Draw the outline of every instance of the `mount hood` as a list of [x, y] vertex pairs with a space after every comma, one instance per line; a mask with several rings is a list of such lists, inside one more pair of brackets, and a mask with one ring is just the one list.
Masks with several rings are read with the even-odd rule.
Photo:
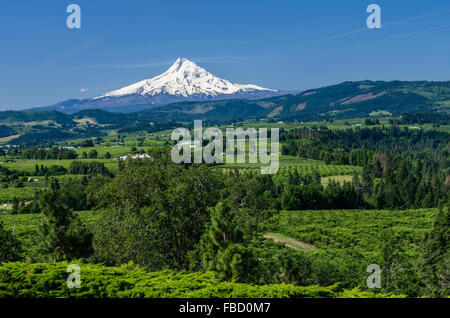
[[68, 113], [72, 113], [87, 109], [99, 109], [120, 112], [132, 112], [178, 102], [193, 101], [202, 101], [236, 99], [246, 99], [253, 100], [282, 95], [286, 92], [265, 88], [251, 84], [236, 84], [216, 76], [186, 58], [178, 58], [172, 66], [164, 73], [155, 77], [141, 81], [119, 89], [111, 91], [94, 98], [81, 100], [77, 99], [68, 100], [51, 106], [39, 108], [56, 110]]

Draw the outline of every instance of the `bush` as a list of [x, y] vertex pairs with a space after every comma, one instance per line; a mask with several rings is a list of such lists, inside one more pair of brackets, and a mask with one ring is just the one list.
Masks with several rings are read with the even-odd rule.
[[391, 297], [391, 294], [374, 294], [357, 290], [338, 292], [336, 286], [328, 287], [311, 286], [301, 287], [284, 284], [266, 285], [260, 286], [220, 281], [213, 272], [201, 273], [190, 273], [182, 272], [176, 273], [172, 271], [147, 272], [131, 263], [120, 267], [106, 267], [101, 265], [85, 264], [79, 263], [81, 270], [81, 288], [68, 289], [67, 284], [67, 279], [69, 275], [66, 271], [69, 263], [65, 262], [55, 263], [39, 263], [33, 264], [16, 262], [3, 264], [0, 268], [0, 297], [19, 298], [45, 298], [72, 297], [95, 298], [231, 298], [308, 298], [363, 297]]
[[95, 149], [91, 149], [93, 150], [90, 150], [88, 154], [88, 158], [95, 159], [96, 157], [97, 159], [98, 153]]

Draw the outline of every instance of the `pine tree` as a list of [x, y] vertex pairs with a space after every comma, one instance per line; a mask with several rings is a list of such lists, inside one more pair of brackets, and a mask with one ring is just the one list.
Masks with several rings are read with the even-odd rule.
[[386, 230], [382, 235], [384, 242], [381, 254], [383, 260], [382, 267], [383, 274], [382, 278], [383, 286], [386, 292], [393, 292], [397, 294], [405, 294], [416, 298], [419, 294], [421, 284], [421, 280], [416, 266], [406, 253], [404, 239], [401, 235], [391, 230]]
[[19, 203], [20, 203], [18, 198], [16, 197], [14, 197], [12, 201], [13, 206], [12, 209], [12, 214], [15, 215], [18, 213], [19, 207]]
[[35, 190], [34, 197], [32, 205], [32, 210], [31, 208], [32, 213], [38, 213], [40, 212], [39, 203], [39, 193], [40, 192], [36, 191]]
[[93, 253], [92, 242], [92, 235], [85, 227], [78, 218], [65, 203], [57, 180], [52, 180], [49, 190], [42, 192], [40, 199], [40, 206], [45, 220], [38, 226], [38, 240], [39, 244], [37, 249], [38, 257], [42, 260], [56, 261], [69, 260], [77, 258], [84, 258], [89, 256]]
[[122, 161], [119, 157], [118, 164], [118, 172], [120, 173], [124, 168], [124, 164], [123, 159]]
[[425, 292], [432, 296], [450, 296], [450, 206], [446, 206], [445, 208], [440, 208], [432, 229], [425, 237], [423, 247], [423, 251], [420, 264], [420, 268], [422, 276], [425, 282]]
[[11, 232], [5, 230], [4, 227], [3, 222], [0, 220], [0, 264], [3, 262], [12, 262], [20, 260], [20, 255], [22, 251], [21, 242], [14, 238]]
[[242, 245], [243, 239], [243, 234], [233, 222], [234, 217], [230, 208], [225, 204], [219, 203], [212, 212], [211, 223], [207, 231], [203, 236], [201, 240], [200, 246], [203, 253], [203, 261], [205, 269], [215, 271], [221, 279], [232, 281], [249, 281], [256, 267], [256, 263], [250, 250], [246, 248]]
[[321, 184], [321, 176], [317, 169], [314, 169], [313, 174], [313, 179], [315, 183], [320, 184]]

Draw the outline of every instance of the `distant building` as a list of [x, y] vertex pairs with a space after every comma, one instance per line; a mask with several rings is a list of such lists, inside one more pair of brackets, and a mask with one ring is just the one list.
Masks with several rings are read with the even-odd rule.
[[129, 154], [129, 155], [119, 157], [120, 160], [125, 160], [129, 158], [134, 159], [149, 159], [152, 157], [146, 153], [142, 150], [141, 150], [133, 153], [133, 155]]

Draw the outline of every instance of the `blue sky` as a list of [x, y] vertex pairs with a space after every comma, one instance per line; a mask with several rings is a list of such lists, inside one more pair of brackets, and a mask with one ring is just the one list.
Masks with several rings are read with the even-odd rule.
[[[218, 76], [239, 83], [251, 83], [275, 89], [302, 90], [352, 80], [450, 80], [450, 2], [446, 0], [421, 1], [401, 0], [316, 0], [312, 1], [288, 0], [167, 0], [163, 1], [145, 0], [70, 0], [2, 0], [0, 7], [0, 110], [50, 105], [70, 98], [89, 98], [162, 73], [179, 57], [186, 57]], [[81, 6], [82, 13], [82, 28], [78, 30], [66, 28], [66, 7], [73, 2]], [[366, 26], [366, 7], [373, 2], [381, 6], [382, 13], [382, 28], [369, 30]]]

